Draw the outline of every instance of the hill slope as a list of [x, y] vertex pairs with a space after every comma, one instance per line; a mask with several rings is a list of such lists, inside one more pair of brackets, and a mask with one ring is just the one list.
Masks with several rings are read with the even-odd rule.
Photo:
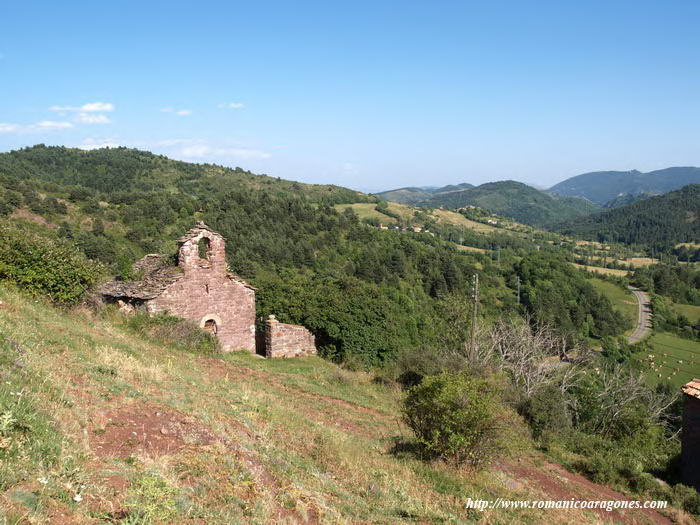
[[606, 171], [586, 173], [568, 179], [550, 188], [550, 192], [562, 195], [585, 198], [599, 205], [603, 205], [621, 195], [645, 193], [658, 194], [678, 189], [689, 184], [700, 184], [700, 168], [694, 167], [673, 167], [645, 173], [634, 170], [626, 172], [616, 171]]
[[557, 229], [566, 234], [603, 241], [616, 241], [644, 245], [660, 249], [668, 248], [682, 242], [696, 242], [700, 237], [700, 185], [694, 184], [666, 194], [642, 200], [620, 207], [598, 213], [559, 225]]
[[450, 208], [458, 208], [470, 205], [483, 208], [491, 212], [529, 224], [539, 226], [591, 213], [598, 208], [589, 202], [580, 199], [570, 198], [559, 198], [545, 193], [525, 184], [514, 181], [503, 181], [483, 184], [475, 188], [435, 195], [419, 204], [429, 206], [442, 206]]
[[389, 190], [375, 194], [379, 199], [406, 204], [413, 204], [437, 195], [474, 187], [474, 186], [468, 183], [463, 183], [455, 185], [449, 185], [437, 188], [418, 187], [411, 187], [401, 188], [393, 190]]
[[307, 184], [252, 173], [240, 168], [233, 169], [211, 164], [195, 164], [173, 160], [161, 155], [123, 147], [98, 149], [89, 151], [71, 148], [37, 145], [14, 151], [0, 153], [0, 176], [7, 175], [22, 179], [35, 179], [64, 185], [79, 186], [102, 192], [120, 192], [135, 189], [145, 192], [163, 189], [172, 192], [187, 184], [204, 184], [236, 186], [248, 189], [263, 190], [295, 195], [310, 201], [334, 204], [349, 202], [365, 202], [373, 199], [362, 193], [338, 186]]
[[[59, 311], [35, 300], [29, 300], [4, 285], [0, 287], [0, 361], [4, 375], [0, 388], [0, 512], [9, 522], [88, 523], [99, 521], [137, 523], [406, 523], [467, 522], [481, 515], [464, 507], [467, 499], [624, 499], [622, 495], [548, 463], [530, 449], [523, 450], [517, 463], [508, 461], [482, 473], [463, 472], [438, 463], [425, 463], [397, 445], [408, 432], [396, 416], [398, 392], [373, 382], [368, 374], [348, 372], [320, 359], [266, 361], [246, 354], [200, 355], [142, 339], [125, 330], [118, 314]], [[495, 509], [487, 513], [492, 521], [572, 523], [648, 521], [662, 524], [666, 518], [651, 511], [509, 510]]]
[[[281, 321], [303, 324], [312, 330], [324, 355], [339, 360], [351, 355], [369, 364], [376, 364], [403, 349], [437, 345], [446, 322], [440, 312], [441, 304], [448, 296], [466, 294], [479, 256], [459, 254], [453, 246], [430, 235], [407, 235], [380, 231], [360, 222], [352, 211], [341, 212], [328, 204], [349, 199], [353, 202], [364, 196], [343, 188], [304, 185], [240, 171], [178, 162], [147, 153], [128, 149], [84, 151], [40, 146], [0, 156], [0, 215], [34, 221], [57, 237], [70, 241], [91, 258], [103, 262], [112, 274], [129, 279], [132, 263], [147, 253], [175, 254], [176, 240], [200, 218], [226, 238], [227, 260], [232, 270], [258, 288], [258, 317], [275, 313]], [[483, 263], [482, 290], [498, 298], [483, 310], [502, 304], [512, 305], [513, 294], [488, 262]]]

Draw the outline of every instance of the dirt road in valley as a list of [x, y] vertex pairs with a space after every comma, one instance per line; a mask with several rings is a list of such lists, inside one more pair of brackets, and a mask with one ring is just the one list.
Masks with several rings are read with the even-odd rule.
[[634, 331], [628, 337], [628, 342], [632, 344], [636, 343], [644, 339], [650, 334], [652, 325], [652, 315], [650, 305], [650, 299], [647, 293], [637, 288], [630, 286], [627, 287], [636, 297], [638, 304], [638, 316], [637, 325]]

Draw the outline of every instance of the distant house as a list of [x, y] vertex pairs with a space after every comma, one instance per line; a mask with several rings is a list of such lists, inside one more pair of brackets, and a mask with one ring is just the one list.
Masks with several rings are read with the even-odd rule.
[[681, 441], [682, 448], [681, 457], [681, 475], [683, 483], [700, 491], [700, 379], [694, 379], [682, 387], [683, 397], [683, 419]]
[[[255, 288], [236, 275], [228, 271], [225, 252], [225, 238], [200, 221], [179, 240], [177, 266], [171, 265], [166, 257], [156, 254], [148, 255], [133, 265], [135, 272], [142, 275], [139, 281], [113, 281], [105, 284], [98, 290], [107, 302], [115, 303], [125, 312], [142, 311], [153, 314], [166, 312], [179, 317], [193, 321], [219, 339], [224, 350], [241, 350], [256, 351], [256, 323]], [[316, 354], [316, 350], [312, 335], [303, 327], [280, 323], [273, 317], [265, 323], [270, 334], [265, 334], [265, 354], [270, 357]]]
[[488, 219], [487, 222], [488, 224], [493, 225], [497, 225], [498, 223], [498, 221], [493, 219]]
[[422, 227], [418, 226], [413, 226], [412, 229], [413, 232], [420, 233], [422, 231]]
[[389, 229], [388, 226], [387, 226], [382, 223], [379, 224], [379, 229], [382, 230], [387, 230]]

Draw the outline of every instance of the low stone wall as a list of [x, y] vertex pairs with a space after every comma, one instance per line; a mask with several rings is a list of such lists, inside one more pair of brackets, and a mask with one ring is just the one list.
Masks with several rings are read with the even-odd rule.
[[302, 326], [282, 323], [276, 320], [275, 316], [270, 315], [265, 323], [265, 354], [267, 358], [289, 358], [310, 355], [316, 355], [317, 351], [315, 344], [315, 338], [312, 333]]

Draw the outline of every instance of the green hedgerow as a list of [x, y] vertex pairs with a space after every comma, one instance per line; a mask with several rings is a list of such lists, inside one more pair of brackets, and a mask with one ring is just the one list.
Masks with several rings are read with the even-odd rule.
[[0, 228], [0, 279], [11, 281], [27, 291], [48, 296], [53, 302], [64, 305], [73, 305], [80, 301], [92, 285], [96, 283], [101, 273], [100, 265], [89, 260], [74, 247], [65, 242], [35, 233], [16, 229], [3, 224]]

